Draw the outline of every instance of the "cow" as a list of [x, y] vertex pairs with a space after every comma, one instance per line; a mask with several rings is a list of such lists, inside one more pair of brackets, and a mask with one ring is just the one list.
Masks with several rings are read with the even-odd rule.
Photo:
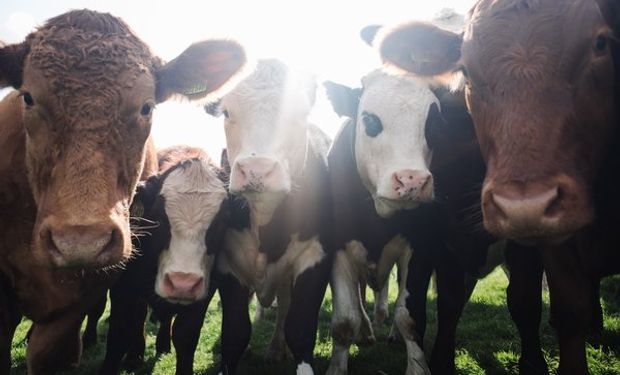
[[[100, 374], [118, 374], [123, 356], [130, 350], [127, 361], [134, 367], [141, 362], [144, 352], [144, 326], [146, 318], [147, 304], [151, 306], [165, 328], [176, 313], [172, 334], [177, 356], [177, 374], [193, 374], [193, 358], [208, 304], [215, 291], [211, 276], [216, 254], [222, 247], [229, 214], [228, 194], [225, 185], [229, 178], [202, 149], [185, 146], [174, 146], [158, 151], [159, 171], [138, 188], [132, 207], [136, 231], [134, 241], [137, 254], [127, 263], [125, 271], [111, 289], [111, 310], [106, 355]], [[166, 351], [164, 339], [159, 340], [158, 350]]]
[[510, 312], [520, 332], [522, 344], [519, 365], [521, 373], [548, 373], [538, 337], [541, 307], [540, 296], [540, 279], [544, 267], [550, 290], [552, 322], [557, 331], [560, 350], [559, 374], [587, 374], [585, 335], [589, 327], [600, 329], [602, 324], [598, 293], [599, 279], [605, 275], [620, 271], [620, 255], [617, 250], [618, 168], [618, 117], [620, 81], [620, 48], [618, 41], [620, 26], [620, 11], [617, 1], [599, 0], [505, 0], [499, 1], [481, 0], [471, 9], [463, 36], [413, 21], [384, 32], [378, 47], [385, 63], [418, 76], [442, 74], [456, 78], [456, 88], [463, 88], [471, 112], [487, 169], [481, 194], [481, 205], [484, 227], [495, 235], [513, 240], [514, 249], [506, 255], [512, 262], [508, 300]]
[[[367, 319], [361, 306], [357, 283], [360, 276], [368, 278], [376, 291], [382, 289], [395, 262], [399, 262], [407, 271], [403, 273], [395, 313], [395, 323], [407, 346], [407, 374], [454, 374], [455, 336], [456, 326], [464, 306], [486, 261], [487, 250], [494, 240], [489, 234], [476, 228], [475, 215], [479, 197], [476, 193], [484, 176], [485, 170], [471, 120], [460, 98], [432, 85], [432, 80], [391, 74], [379, 68], [362, 78], [362, 88], [351, 88], [330, 82], [325, 84], [336, 114], [349, 117], [335, 139], [328, 157], [334, 208], [334, 245], [336, 250], [332, 274], [332, 285], [334, 312], [332, 319], [333, 351], [328, 375], [347, 374], [349, 346], [358, 334], [367, 335]], [[422, 350], [426, 323], [426, 297], [429, 283], [433, 270], [437, 276], [438, 312], [438, 331], [429, 368]], [[361, 34], [370, 44], [377, 30], [365, 28]]]
[[254, 290], [262, 306], [270, 306], [277, 295], [277, 328], [270, 345], [268, 357], [278, 359], [284, 356], [287, 344], [295, 358], [297, 374], [311, 374], [319, 311], [329, 279], [331, 256], [329, 234], [331, 215], [326, 156], [331, 141], [317, 126], [308, 123], [308, 116], [315, 99], [316, 84], [313, 79], [297, 74], [283, 63], [274, 59], [258, 60], [255, 70], [220, 100], [218, 107], [224, 118], [228, 158], [231, 169], [229, 191], [246, 199], [249, 215], [236, 214], [226, 235], [224, 251], [220, 255], [216, 268], [221, 276], [218, 285], [222, 303], [222, 374], [232, 374], [249, 341], [251, 330], [248, 308], [249, 292]]
[[104, 294], [112, 279], [111, 274], [131, 254], [129, 208], [139, 177], [157, 170], [149, 135], [154, 105], [175, 95], [198, 100], [219, 89], [243, 67], [246, 59], [244, 49], [235, 41], [209, 40], [190, 45], [180, 56], [167, 63], [155, 56], [123, 21], [109, 14], [85, 10], [74, 10], [50, 19], [19, 43], [0, 47], [0, 87], [10, 86], [20, 91], [7, 96], [0, 105], [0, 278], [2, 284], [0, 302], [0, 372], [9, 372], [11, 340], [21, 313], [35, 322], [28, 346], [27, 363], [29, 374], [52, 373], [61, 368], [78, 363], [81, 350], [79, 330], [83, 316]]

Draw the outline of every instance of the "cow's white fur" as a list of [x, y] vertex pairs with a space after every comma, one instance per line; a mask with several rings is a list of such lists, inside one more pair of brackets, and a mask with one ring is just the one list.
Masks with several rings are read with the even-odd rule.
[[311, 366], [303, 361], [297, 366], [296, 373], [296, 375], [314, 375], [314, 373]]
[[160, 256], [155, 288], [157, 294], [164, 297], [163, 286], [165, 274], [173, 272], [193, 273], [204, 278], [205, 290], [208, 288], [209, 274], [213, 266], [214, 256], [208, 256], [205, 240], [206, 233], [227, 195], [223, 183], [205, 161], [199, 160], [192, 160], [186, 165], [171, 172], [165, 179], [160, 193], [165, 198], [165, 209], [170, 225], [171, 237], [169, 247], [163, 250]]
[[405, 374], [408, 375], [431, 375], [424, 353], [420, 346], [415, 342], [413, 329], [415, 324], [406, 307], [406, 300], [409, 295], [406, 289], [403, 288], [400, 292], [396, 303], [395, 314], [395, 322], [401, 335], [405, 341], [407, 353], [407, 366]]
[[[237, 164], [238, 160], [248, 160], [253, 157], [268, 158], [276, 162], [276, 167], [270, 179], [263, 181], [259, 178], [254, 183], [261, 186], [259, 192], [279, 192], [281, 198], [293, 188], [303, 166], [306, 154], [308, 124], [307, 119], [315, 99], [316, 84], [313, 79], [307, 79], [293, 72], [278, 60], [260, 60], [255, 71], [221, 100], [221, 109], [229, 114], [225, 122], [225, 127], [228, 155], [231, 166], [231, 192], [245, 193], [240, 170]], [[268, 204], [277, 206], [279, 199], [263, 200], [264, 196], [253, 195], [248, 197], [251, 203], [253, 199], [258, 199], [266, 212], [270, 212]]]
[[[365, 186], [372, 195], [377, 213], [383, 217], [388, 217], [399, 209], [408, 209], [417, 207], [418, 203], [409, 199], [399, 200], [392, 187], [392, 175], [398, 170], [416, 170], [428, 172], [432, 154], [428, 147], [425, 136], [425, 126], [430, 105], [435, 102], [439, 107], [439, 101], [430, 89], [428, 82], [411, 76], [402, 76], [392, 75], [380, 70], [375, 70], [364, 77], [362, 81], [364, 90], [359, 105], [356, 128], [355, 155], [359, 174]], [[366, 134], [362, 116], [363, 112], [372, 113], [379, 117], [384, 127], [377, 137], [370, 137]]]
[[[367, 256], [367, 251], [359, 241], [351, 241], [345, 245], [345, 249], [336, 253], [332, 270], [332, 288], [333, 302], [332, 331], [335, 336], [343, 337], [335, 331], [347, 327], [353, 335], [348, 342], [339, 342], [334, 340], [332, 347], [332, 354], [329, 368], [326, 374], [331, 375], [347, 374], [348, 362], [348, 351], [353, 339], [361, 333], [370, 336], [374, 335], [360, 298], [359, 285], [360, 278], [368, 272], [376, 272], [379, 290], [387, 284], [389, 273], [395, 262], [399, 261], [399, 272], [404, 269], [399, 287], [399, 295], [406, 293], [405, 288], [407, 264], [411, 256], [411, 249], [408, 243], [402, 236], [398, 235], [388, 242], [382, 252], [379, 262], [379, 266], [368, 267]], [[387, 269], [387, 275], [379, 274], [386, 272]]]

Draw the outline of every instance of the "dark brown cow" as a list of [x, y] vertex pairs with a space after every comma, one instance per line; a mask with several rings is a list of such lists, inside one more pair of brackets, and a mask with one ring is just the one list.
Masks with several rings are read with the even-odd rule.
[[28, 36], [24, 42], [0, 48], [0, 86], [10, 85], [20, 91], [3, 100], [0, 111], [0, 278], [2, 282], [0, 302], [0, 371], [7, 372], [10, 366], [10, 346], [18, 310], [35, 322], [28, 349], [27, 360], [30, 373], [52, 373], [60, 367], [77, 363], [80, 353], [79, 326], [85, 311], [102, 296], [110, 278], [106, 272], [91, 272], [87, 270], [114, 265], [130, 255], [129, 208], [134, 189], [143, 170], [154, 105], [177, 93], [196, 100], [219, 88], [245, 63], [244, 50], [236, 43], [229, 41], [206, 41], [194, 44], [167, 65], [157, 58], [123, 21], [108, 14], [81, 10], [67, 13], [50, 20]]
[[584, 344], [585, 331], [591, 323], [601, 325], [592, 309], [598, 307], [598, 282], [600, 277], [619, 268], [617, 242], [610, 242], [609, 229], [617, 228], [617, 189], [615, 156], [609, 153], [617, 139], [619, 50], [617, 38], [620, 27], [617, 1], [608, 0], [535, 0], [515, 0], [493, 1], [481, 0], [471, 11], [465, 34], [460, 36], [418, 22], [398, 27], [385, 35], [380, 47], [384, 59], [405, 70], [422, 75], [431, 73], [462, 71], [468, 106], [475, 122], [482, 153], [488, 168], [482, 192], [482, 206], [485, 227], [494, 234], [534, 247], [537, 251], [516, 247], [508, 258], [513, 260], [509, 293], [509, 307], [521, 334], [522, 344], [521, 372], [547, 373], [538, 338], [538, 323], [540, 319], [540, 286], [541, 261], [547, 271], [551, 295], [553, 321], [558, 331], [561, 354], [559, 373], [587, 373]]

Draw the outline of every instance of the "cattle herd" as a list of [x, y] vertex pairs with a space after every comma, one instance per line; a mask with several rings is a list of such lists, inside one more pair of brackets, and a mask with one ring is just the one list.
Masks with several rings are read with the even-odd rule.
[[[100, 374], [118, 374], [123, 366], [139, 366], [145, 351], [144, 325], [149, 308], [161, 323], [156, 348], [163, 353], [176, 346], [177, 374], [190, 374], [206, 310], [217, 291], [221, 301], [221, 374], [234, 374], [252, 336], [249, 303], [253, 295], [265, 308], [277, 301], [277, 320], [266, 358], [281, 361], [290, 349], [298, 375], [311, 375], [320, 307], [329, 284], [333, 294], [331, 375], [348, 373], [349, 347], [356, 341], [376, 340], [362, 301], [366, 284], [379, 296], [377, 319], [385, 319], [386, 286], [393, 266], [398, 266], [398, 291], [391, 337], [405, 342], [407, 361], [401, 365], [407, 375], [454, 374], [456, 327], [466, 303], [499, 243], [509, 272], [508, 309], [521, 337], [520, 374], [549, 374], [539, 339], [543, 271], [548, 278], [552, 320], [561, 350], [558, 374], [586, 374], [585, 334], [603, 329], [598, 287], [603, 277], [620, 272], [619, 228], [620, 147], [620, 2], [613, 0], [479, 0], [465, 18], [449, 12], [434, 21], [364, 27], [361, 37], [380, 54], [383, 64], [363, 77], [359, 88], [328, 81], [323, 84], [335, 112], [346, 120], [333, 140], [308, 121], [318, 84], [273, 58], [248, 63], [243, 46], [231, 40], [207, 40], [193, 44], [169, 63], [160, 59], [117, 16], [85, 10], [72, 11], [50, 19], [19, 44], [0, 44], [0, 87], [16, 88], [0, 102], [0, 374], [10, 374], [12, 337], [23, 316], [31, 320], [26, 359], [29, 374], [49, 374], [78, 365], [83, 347], [96, 344], [96, 323], [109, 298], [111, 307], [105, 359]], [[174, 95], [205, 103], [206, 113], [223, 119], [227, 143], [219, 163], [201, 149], [182, 145], [156, 151], [150, 136], [153, 108]], [[436, 274], [438, 331], [428, 360], [423, 350], [428, 285]], [[82, 339], [79, 328], [88, 315], [89, 325]]]

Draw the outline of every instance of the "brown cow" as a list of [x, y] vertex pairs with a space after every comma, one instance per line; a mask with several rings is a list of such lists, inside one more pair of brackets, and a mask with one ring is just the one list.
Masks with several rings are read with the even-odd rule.
[[[468, 106], [475, 122], [482, 153], [488, 168], [482, 192], [482, 207], [485, 227], [493, 234], [515, 240], [508, 257], [512, 264], [508, 304], [522, 338], [521, 373], [547, 373], [547, 368], [541, 353], [538, 335], [540, 315], [540, 279], [543, 265], [547, 272], [551, 296], [553, 321], [558, 331], [561, 355], [559, 373], [587, 374], [584, 340], [586, 330], [591, 323], [601, 324], [593, 309], [598, 307], [598, 284], [600, 277], [619, 268], [618, 252], [609, 229], [617, 229], [617, 207], [616, 156], [610, 155], [617, 132], [620, 53], [617, 39], [620, 26], [617, 0], [495, 0], [481, 0], [472, 8], [465, 34], [461, 36], [421, 23], [403, 25], [384, 35], [380, 48], [383, 58], [400, 68], [419, 75], [462, 72]], [[537, 252], [522, 246], [532, 246]]]
[[235, 42], [222, 40], [204, 41], [191, 46], [175, 59], [166, 64], [152, 53], [123, 21], [108, 14], [79, 9], [51, 19], [20, 43], [0, 48], [0, 87], [9, 85], [19, 90], [2, 101], [0, 112], [0, 293], [0, 372], [7, 373], [10, 367], [10, 345], [19, 311], [35, 322], [28, 349], [27, 360], [30, 373], [51, 373], [63, 366], [78, 363], [80, 351], [79, 328], [84, 312], [100, 299], [110, 280], [108, 273], [91, 271], [115, 265], [128, 257], [131, 251], [129, 224], [129, 205], [144, 164], [154, 105], [178, 93], [190, 99], [200, 99], [223, 86], [245, 63], [245, 51]]

